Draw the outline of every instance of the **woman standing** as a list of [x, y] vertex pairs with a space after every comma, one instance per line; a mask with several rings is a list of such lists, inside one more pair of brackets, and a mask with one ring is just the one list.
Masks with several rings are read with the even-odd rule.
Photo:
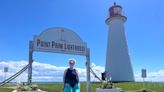
[[77, 70], [74, 68], [74, 66], [76, 62], [76, 60], [74, 59], [70, 59], [68, 60], [69, 64], [69, 68], [65, 70], [63, 79], [64, 85], [64, 92], [80, 92], [80, 86], [78, 85], [79, 83], [79, 78]]

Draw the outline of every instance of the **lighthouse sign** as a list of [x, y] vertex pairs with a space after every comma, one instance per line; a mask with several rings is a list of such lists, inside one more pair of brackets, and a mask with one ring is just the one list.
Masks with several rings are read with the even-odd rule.
[[34, 51], [45, 52], [59, 53], [68, 54], [85, 55], [86, 55], [86, 47], [87, 49], [86, 43], [82, 41], [82, 40], [77, 34], [70, 30], [65, 28], [50, 28], [44, 31], [39, 35], [38, 36], [34, 36], [33, 45], [33, 49]]
[[71, 30], [64, 28], [60, 27], [56, 27], [54, 28], [49, 28], [45, 30], [38, 35], [36, 35], [34, 36], [32, 41], [29, 41], [29, 56], [28, 73], [28, 84], [31, 84], [32, 82], [32, 72], [33, 56], [33, 52], [49, 52], [53, 53], [70, 54], [77, 55], [86, 56], [86, 71], [87, 79], [86, 88], [86, 92], [90, 92], [90, 50], [91, 49], [87, 48], [87, 44], [81, 39], [79, 35], [78, 35], [74, 32]]

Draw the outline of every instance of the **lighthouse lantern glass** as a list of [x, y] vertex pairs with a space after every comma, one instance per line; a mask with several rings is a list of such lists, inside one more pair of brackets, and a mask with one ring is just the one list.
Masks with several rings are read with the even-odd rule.
[[114, 14], [121, 14], [121, 8], [119, 7], [114, 7]]

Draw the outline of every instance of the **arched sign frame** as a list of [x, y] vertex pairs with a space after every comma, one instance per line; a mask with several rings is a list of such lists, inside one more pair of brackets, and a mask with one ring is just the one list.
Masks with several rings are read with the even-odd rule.
[[39, 35], [35, 35], [32, 42], [31, 40], [29, 43], [29, 60], [28, 77], [28, 84], [31, 85], [32, 81], [32, 70], [33, 56], [33, 52], [48, 52], [55, 53], [68, 54], [77, 55], [86, 56], [86, 70], [87, 80], [86, 91], [89, 92], [90, 92], [90, 50], [91, 49], [87, 48], [87, 44], [84, 42], [83, 41], [76, 33], [71, 30], [61, 27], [55, 27], [53, 28], [49, 28], [45, 30]]

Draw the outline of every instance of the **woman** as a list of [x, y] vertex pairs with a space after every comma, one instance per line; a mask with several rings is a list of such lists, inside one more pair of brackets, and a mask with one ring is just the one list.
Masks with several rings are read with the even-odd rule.
[[74, 59], [70, 59], [68, 60], [69, 64], [69, 68], [65, 70], [63, 79], [64, 85], [64, 92], [80, 92], [80, 88], [78, 84], [79, 84], [79, 78], [77, 70], [74, 68], [74, 66], [76, 62], [76, 60]]

